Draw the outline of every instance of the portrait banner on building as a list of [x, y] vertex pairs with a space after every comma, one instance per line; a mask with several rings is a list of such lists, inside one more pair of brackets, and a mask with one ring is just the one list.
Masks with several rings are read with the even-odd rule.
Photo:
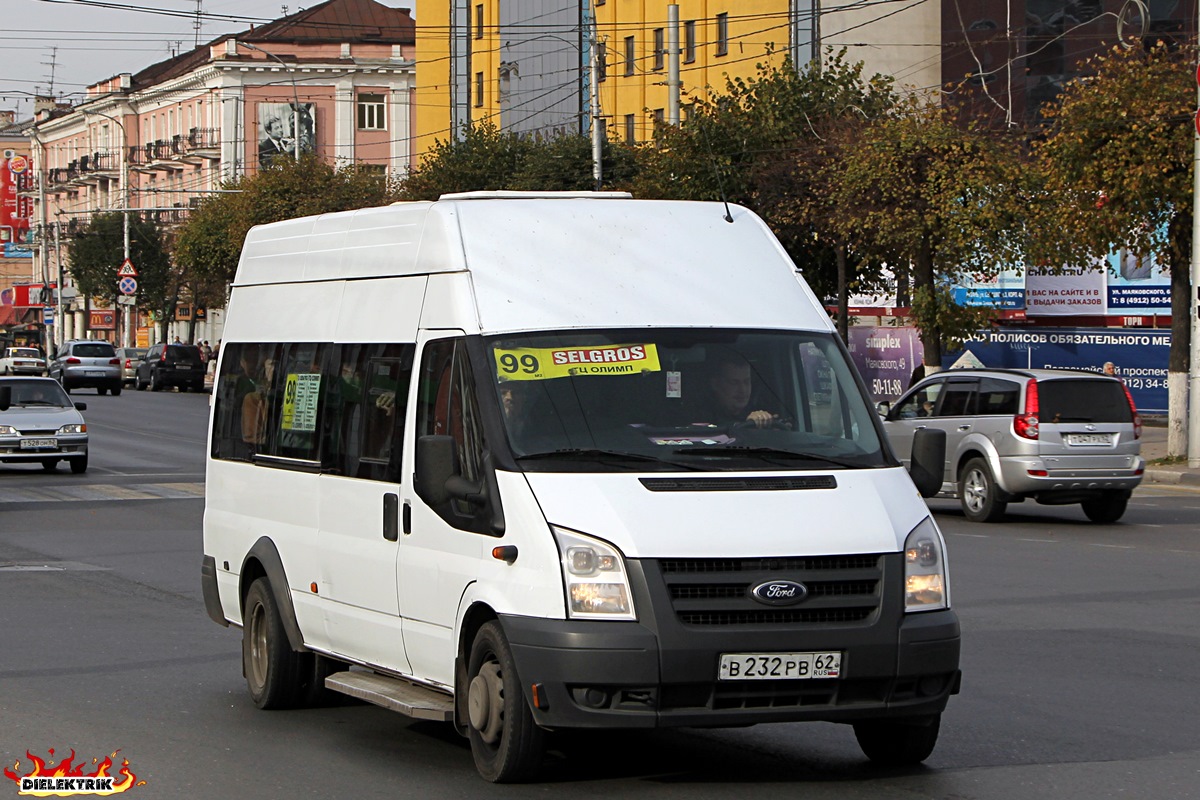
[[279, 155], [292, 157], [296, 150], [296, 143], [298, 138], [300, 153], [315, 153], [316, 132], [315, 105], [311, 103], [300, 104], [298, 114], [294, 113], [295, 103], [259, 103], [257, 107], [258, 127], [258, 160], [260, 168], [269, 167]]

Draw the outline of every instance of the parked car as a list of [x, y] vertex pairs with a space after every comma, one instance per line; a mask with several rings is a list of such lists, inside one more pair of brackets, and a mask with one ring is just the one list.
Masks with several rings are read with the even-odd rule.
[[4, 354], [0, 361], [0, 374], [7, 375], [32, 375], [41, 376], [45, 374], [47, 367], [46, 360], [37, 348], [23, 347], [10, 347], [5, 349]]
[[964, 369], [940, 372], [916, 384], [891, 407], [880, 403], [884, 427], [896, 456], [908, 464], [915, 432], [923, 428], [938, 428], [947, 434], [942, 493], [959, 497], [966, 518], [987, 523], [1001, 519], [1009, 503], [1030, 499], [1048, 505], [1079, 504], [1089, 519], [1103, 523], [1115, 522], [1124, 514], [1130, 495], [1143, 478], [1145, 463], [1140, 454], [1141, 421], [1128, 388], [1118, 379], [1088, 372], [1055, 370]]
[[86, 424], [80, 412], [87, 409], [85, 403], [73, 404], [59, 383], [49, 378], [37, 377], [0, 378], [0, 462], [40, 463], [46, 471], [53, 471], [61, 459], [69, 462], [72, 472], [79, 474], [86, 471], [88, 464], [88, 440]]
[[63, 343], [49, 368], [49, 376], [56, 379], [68, 393], [77, 388], [96, 388], [101, 396], [110, 390], [114, 396], [121, 394], [122, 386], [121, 363], [112, 344], [97, 340], [71, 340]]
[[134, 386], [140, 391], [148, 386], [152, 392], [163, 388], [173, 386], [177, 387], [182, 391], [190, 390], [203, 391], [206, 366], [198, 347], [193, 345], [159, 343], [149, 349], [144, 359], [137, 367]]
[[121, 362], [122, 372], [122, 382], [126, 385], [133, 385], [136, 380], [136, 371], [139, 364], [146, 356], [148, 348], [118, 348], [116, 352]]

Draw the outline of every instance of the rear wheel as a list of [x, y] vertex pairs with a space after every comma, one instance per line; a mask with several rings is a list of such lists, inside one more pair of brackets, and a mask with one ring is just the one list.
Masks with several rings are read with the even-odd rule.
[[986, 461], [980, 458], [973, 458], [966, 463], [960, 476], [959, 486], [960, 502], [965, 515], [969, 520], [979, 522], [994, 522], [1000, 520], [1005, 514], [1007, 502], [998, 499], [998, 490]]
[[1130, 495], [1123, 492], [1111, 492], [1099, 497], [1083, 501], [1082, 506], [1085, 515], [1093, 522], [1105, 524], [1117, 522], [1126, 511]]
[[930, 718], [924, 718], [918, 722], [907, 721], [873, 720], [853, 724], [855, 736], [864, 754], [873, 762], [886, 766], [911, 766], [919, 764], [931, 755], [937, 741], [940, 727], [940, 713]]
[[261, 709], [281, 709], [295, 707], [305, 686], [300, 655], [291, 649], [269, 582], [266, 578], [259, 578], [251, 586], [246, 598], [243, 620], [243, 652], [244, 670], [253, 703]]
[[70, 467], [73, 474], [81, 474], [85, 473], [88, 467], [88, 457], [86, 453], [84, 456], [75, 458], [69, 459]]
[[119, 396], [122, 391], [122, 386], [119, 385], [111, 388], [111, 392], [113, 396]]
[[162, 381], [161, 376], [157, 373], [152, 372], [149, 381], [150, 390], [156, 392], [162, 388]]
[[510, 647], [498, 622], [492, 621], [482, 626], [476, 635], [470, 651], [467, 674], [468, 734], [477, 771], [487, 780], [495, 783], [517, 782], [532, 778], [540, 767], [543, 751], [543, 731], [535, 724], [523, 694]]

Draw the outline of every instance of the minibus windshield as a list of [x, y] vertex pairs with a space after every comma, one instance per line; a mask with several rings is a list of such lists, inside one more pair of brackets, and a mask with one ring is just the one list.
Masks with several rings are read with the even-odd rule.
[[488, 367], [501, 409], [511, 452], [523, 469], [539, 471], [738, 470], [785, 470], [862, 468], [888, 466], [872, 411], [862, 395], [844, 352], [831, 333], [713, 329], [614, 329], [513, 334], [487, 338]]

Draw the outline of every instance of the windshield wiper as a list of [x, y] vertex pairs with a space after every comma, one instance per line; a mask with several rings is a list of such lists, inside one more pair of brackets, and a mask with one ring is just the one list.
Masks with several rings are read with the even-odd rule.
[[13, 405], [28, 406], [32, 406], [36, 405], [43, 406], [59, 406], [59, 404], [51, 401], [39, 400], [28, 400]]
[[723, 456], [758, 456], [796, 460], [817, 461], [847, 468], [862, 468], [861, 464], [818, 454], [767, 447], [753, 446], [724, 445], [724, 446], [680, 448], [672, 451], [676, 454], [706, 456], [712, 455]]

